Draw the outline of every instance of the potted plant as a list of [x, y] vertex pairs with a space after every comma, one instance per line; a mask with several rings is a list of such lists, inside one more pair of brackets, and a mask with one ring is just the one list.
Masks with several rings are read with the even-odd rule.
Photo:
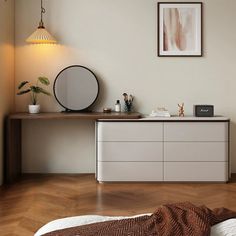
[[[35, 84], [32, 84], [28, 81], [24, 81], [19, 84], [18, 88], [19, 92], [18, 91], [17, 95], [21, 95], [29, 93], [31, 94], [31, 102], [32, 104], [28, 106], [29, 110], [29, 113], [34, 114], [36, 114], [40, 112], [40, 105], [36, 103], [38, 103], [38, 95], [41, 93], [50, 96], [51, 94], [46, 90], [38, 85], [40, 83], [43, 85], [47, 86], [51, 83], [50, 82], [47, 77], [38, 77], [38, 78]], [[28, 86], [29, 87], [25, 88], [27, 84]]]

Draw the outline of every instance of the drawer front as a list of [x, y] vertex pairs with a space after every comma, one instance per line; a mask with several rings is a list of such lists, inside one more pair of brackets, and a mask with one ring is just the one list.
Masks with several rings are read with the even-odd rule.
[[98, 122], [98, 132], [97, 137], [98, 141], [163, 141], [163, 123], [141, 122]]
[[164, 145], [164, 161], [171, 162], [180, 161], [191, 162], [198, 161], [209, 162], [213, 161], [218, 162], [216, 161], [223, 162], [227, 162], [228, 160], [228, 142], [165, 142]]
[[139, 161], [143, 162], [152, 161], [163, 161], [163, 143], [161, 142], [98, 142], [97, 150], [98, 156], [98, 161], [104, 161], [117, 162], [121, 161], [126, 162]]
[[223, 141], [228, 141], [228, 123], [226, 122], [176, 122], [170, 123], [164, 123], [164, 141], [220, 141], [225, 142]]
[[220, 181], [224, 182], [228, 181], [228, 163], [226, 162], [165, 162], [164, 165], [164, 180], [167, 181]]
[[163, 181], [163, 163], [161, 162], [146, 162], [148, 163], [142, 162], [98, 162], [98, 171], [97, 180], [106, 182], [107, 181]]

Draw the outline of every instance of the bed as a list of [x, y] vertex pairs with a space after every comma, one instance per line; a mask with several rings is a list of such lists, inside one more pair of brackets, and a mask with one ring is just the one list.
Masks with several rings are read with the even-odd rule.
[[[51, 222], [47, 224], [42, 227], [36, 232], [34, 236], [41, 236], [47, 233], [57, 230], [69, 228], [84, 225], [100, 222], [103, 222], [112, 220], [116, 220], [132, 218], [138, 216], [126, 217], [116, 217], [102, 216], [92, 215], [88, 215], [86, 216], [79, 216], [60, 219]], [[236, 219], [230, 219], [216, 225], [211, 228], [211, 236], [236, 236]], [[149, 215], [151, 214], [147, 214], [145, 215]]]

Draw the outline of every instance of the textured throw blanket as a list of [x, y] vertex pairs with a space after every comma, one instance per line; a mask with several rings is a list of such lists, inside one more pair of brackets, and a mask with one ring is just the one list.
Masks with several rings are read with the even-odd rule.
[[45, 234], [45, 236], [206, 236], [210, 235], [211, 226], [231, 218], [236, 218], [236, 212], [223, 208], [211, 210], [204, 206], [198, 207], [190, 203], [180, 203], [178, 204], [174, 204], [164, 205], [159, 208], [150, 216], [143, 216], [129, 219], [119, 220], [97, 223], [60, 230]]

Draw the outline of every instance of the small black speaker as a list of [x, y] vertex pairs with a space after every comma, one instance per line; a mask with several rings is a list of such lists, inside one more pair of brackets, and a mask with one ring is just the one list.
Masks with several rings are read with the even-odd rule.
[[194, 108], [194, 113], [196, 117], [213, 117], [214, 115], [214, 106], [212, 105], [195, 105]]

